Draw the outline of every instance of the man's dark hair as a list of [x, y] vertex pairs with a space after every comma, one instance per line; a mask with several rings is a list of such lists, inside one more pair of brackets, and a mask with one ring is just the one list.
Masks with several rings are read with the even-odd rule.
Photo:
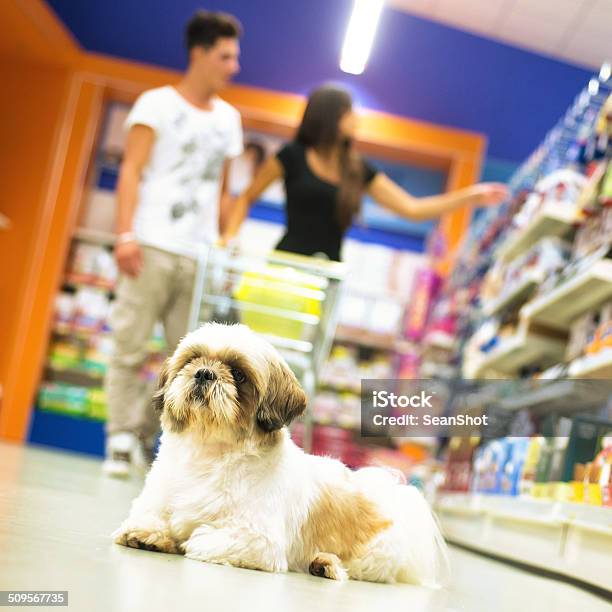
[[227, 13], [199, 10], [193, 16], [187, 24], [185, 32], [185, 41], [187, 49], [190, 50], [196, 46], [201, 46], [208, 49], [214, 46], [219, 38], [239, 38], [242, 34], [242, 27], [239, 21], [233, 16]]

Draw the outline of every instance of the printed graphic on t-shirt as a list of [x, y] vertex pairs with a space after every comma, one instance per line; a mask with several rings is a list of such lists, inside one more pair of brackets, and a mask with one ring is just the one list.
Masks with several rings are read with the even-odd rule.
[[[181, 219], [187, 214], [199, 215], [202, 207], [193, 196], [201, 184], [207, 182], [215, 184], [220, 180], [224, 161], [226, 157], [227, 141], [226, 134], [222, 131], [212, 128], [208, 133], [199, 135], [187, 134], [187, 139], [181, 145], [177, 162], [171, 167], [170, 172], [176, 174], [177, 183], [183, 187], [186, 198], [172, 204], [170, 208], [170, 220], [175, 222]], [[172, 123], [177, 129], [177, 135], [181, 135], [181, 131], [185, 131], [184, 113], [180, 112]]]

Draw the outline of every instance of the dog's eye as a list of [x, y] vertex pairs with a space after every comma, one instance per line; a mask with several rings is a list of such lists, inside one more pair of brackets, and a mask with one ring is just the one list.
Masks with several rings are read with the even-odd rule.
[[231, 373], [235, 381], [235, 382], [240, 384], [246, 381], [246, 377], [243, 371], [237, 368], [231, 368]]

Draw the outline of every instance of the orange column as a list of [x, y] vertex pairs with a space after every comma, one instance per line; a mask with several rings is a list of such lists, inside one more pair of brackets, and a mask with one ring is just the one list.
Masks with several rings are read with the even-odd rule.
[[[31, 100], [15, 99], [15, 117], [26, 123], [37, 114], [45, 115], [45, 131], [37, 131], [28, 138], [21, 138], [24, 150], [11, 183], [15, 191], [9, 199], [15, 206], [14, 234], [8, 238], [12, 245], [0, 250], [0, 257], [17, 269], [18, 280], [4, 277], [8, 284], [5, 288], [7, 299], [2, 301], [0, 316], [3, 334], [11, 336], [0, 361], [0, 377], [5, 387], [0, 413], [0, 437], [22, 441], [26, 436], [34, 393], [40, 376], [47, 346], [41, 339], [48, 337], [53, 303], [59, 284], [85, 178], [89, 153], [92, 149], [102, 102], [103, 88], [90, 83], [84, 83], [78, 74], [69, 79], [65, 77], [42, 88], [41, 76], [25, 72], [23, 79], [36, 86], [37, 97]], [[40, 187], [31, 192], [26, 189], [30, 183]], [[28, 113], [28, 102], [35, 107], [35, 114]], [[20, 286], [19, 291], [12, 293], [14, 281]], [[33, 167], [32, 160], [37, 157], [41, 158]], [[37, 147], [43, 149], [37, 155]]]
[[[446, 252], [444, 257], [434, 262], [435, 269], [443, 276], [448, 275], [452, 269], [460, 245], [467, 232], [472, 214], [472, 209], [469, 205], [447, 214], [441, 219], [438, 229], [446, 245]], [[451, 191], [472, 185], [480, 179], [482, 154], [475, 156], [458, 156], [453, 159], [447, 181], [447, 191]], [[484, 138], [482, 145], [484, 149]]]

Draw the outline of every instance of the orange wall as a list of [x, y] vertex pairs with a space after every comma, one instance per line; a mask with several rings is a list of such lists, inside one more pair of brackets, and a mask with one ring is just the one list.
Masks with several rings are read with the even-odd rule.
[[2, 142], [0, 149], [0, 211], [10, 219], [12, 226], [8, 231], [0, 231], [0, 261], [3, 265], [0, 281], [0, 379], [6, 395], [8, 381], [16, 366], [15, 354], [7, 349], [15, 345], [24, 313], [22, 308], [27, 287], [36, 260], [37, 238], [43, 218], [43, 204], [49, 167], [57, 131], [57, 126], [67, 88], [68, 76], [66, 71], [29, 64], [6, 63], [0, 63], [0, 75], [3, 91], [0, 97], [0, 131]]

